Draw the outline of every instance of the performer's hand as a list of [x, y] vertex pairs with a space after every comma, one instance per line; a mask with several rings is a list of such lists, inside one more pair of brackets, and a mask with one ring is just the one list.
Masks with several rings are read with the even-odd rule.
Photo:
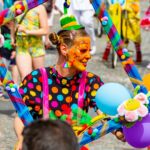
[[22, 150], [22, 145], [23, 139], [24, 138], [20, 139], [16, 145], [15, 149], [13, 150]]
[[121, 142], [126, 142], [125, 137], [122, 131], [122, 129], [119, 129], [113, 132], [113, 133], [116, 137], [117, 139], [123, 141]]

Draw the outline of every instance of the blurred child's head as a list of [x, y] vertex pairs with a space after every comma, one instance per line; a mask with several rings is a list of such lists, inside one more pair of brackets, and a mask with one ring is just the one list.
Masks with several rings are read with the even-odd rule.
[[60, 120], [42, 120], [35, 122], [30, 125], [29, 126], [24, 128], [23, 132], [23, 136], [24, 138], [23, 143], [22, 150], [79, 150], [77, 139], [70, 125]]

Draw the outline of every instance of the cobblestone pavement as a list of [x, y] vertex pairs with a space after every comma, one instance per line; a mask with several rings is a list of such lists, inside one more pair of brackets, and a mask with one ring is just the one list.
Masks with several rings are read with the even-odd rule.
[[[117, 66], [115, 69], [111, 69], [111, 65], [110, 61], [107, 63], [102, 63], [101, 61], [102, 53], [106, 44], [106, 36], [104, 35], [103, 34], [102, 38], [97, 38], [97, 51], [96, 55], [93, 56], [88, 65], [88, 71], [91, 71], [98, 75], [102, 78], [104, 82], [118, 82], [124, 85], [130, 89], [132, 90], [132, 86], [129, 80], [120, 63], [118, 61]], [[0, 98], [0, 146], [0, 150], [12, 150], [14, 145], [16, 141], [16, 137], [14, 132], [13, 129], [13, 120], [15, 113], [15, 112], [11, 103], [12, 102], [4, 102], [2, 98]], [[109, 134], [94, 142], [90, 144], [91, 150], [138, 150], [131, 147], [126, 143], [123, 143], [117, 140], [116, 139], [115, 137], [110, 134]], [[150, 62], [150, 53], [149, 49], [150, 37], [150, 33], [142, 30], [142, 45], [143, 57], [143, 61], [141, 65], [137, 66], [139, 71], [142, 77], [145, 73], [150, 73], [150, 70], [147, 70], [146, 67], [147, 63]], [[53, 65], [57, 59], [56, 52], [57, 51], [48, 51], [48, 53], [46, 57], [46, 61], [45, 66]], [[141, 4], [142, 6], [142, 13], [144, 9], [145, 11], [147, 7], [144, 7], [149, 3], [145, 0], [143, 0]], [[58, 17], [56, 17], [55, 22], [56, 27], [53, 27], [53, 31], [56, 31], [58, 28]], [[135, 50], [134, 49], [134, 47], [132, 43], [129, 45], [129, 49]], [[133, 60], [135, 57], [135, 53], [133, 53]], [[91, 114], [93, 115], [92, 111]]]

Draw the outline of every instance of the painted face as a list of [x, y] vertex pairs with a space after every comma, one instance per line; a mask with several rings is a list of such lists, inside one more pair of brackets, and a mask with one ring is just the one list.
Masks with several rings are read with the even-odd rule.
[[71, 65], [72, 66], [76, 68], [76, 69], [80, 71], [84, 71], [86, 68], [88, 60], [91, 58], [90, 51], [90, 38], [88, 37], [80, 37], [76, 39], [74, 45], [69, 49], [68, 54], [68, 61]]

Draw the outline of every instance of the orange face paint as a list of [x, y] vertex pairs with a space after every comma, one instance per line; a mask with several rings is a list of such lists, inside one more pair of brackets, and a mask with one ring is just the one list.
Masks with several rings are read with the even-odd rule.
[[76, 69], [80, 71], [84, 71], [86, 68], [87, 63], [90, 58], [91, 58], [90, 51], [90, 38], [88, 37], [80, 37], [76, 39], [73, 46], [69, 49], [68, 56], [68, 62], [72, 64], [70, 65], [76, 68]]

